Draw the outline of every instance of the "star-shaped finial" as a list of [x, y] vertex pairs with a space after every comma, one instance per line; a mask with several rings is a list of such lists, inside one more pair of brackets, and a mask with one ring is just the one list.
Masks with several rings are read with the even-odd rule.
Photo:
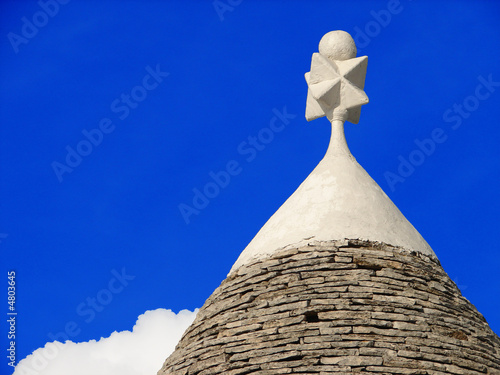
[[335, 114], [339, 115], [343, 120], [347, 120], [355, 124], [359, 122], [361, 106], [368, 103], [368, 98], [363, 90], [364, 86], [367, 64], [367, 56], [355, 58], [356, 48], [353, 39], [348, 33], [341, 31], [333, 31], [323, 37], [319, 45], [319, 53], [313, 53], [310, 72], [304, 75], [309, 88], [307, 97], [306, 112], [306, 119], [310, 121], [325, 116], [332, 122]]

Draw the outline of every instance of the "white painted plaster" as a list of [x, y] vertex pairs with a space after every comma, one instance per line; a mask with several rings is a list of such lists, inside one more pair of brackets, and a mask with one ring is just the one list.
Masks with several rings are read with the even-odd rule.
[[364, 86], [368, 59], [366, 55], [355, 59], [356, 49], [352, 36], [343, 31], [333, 31], [326, 34], [321, 40], [319, 47], [320, 53], [313, 53], [310, 72], [305, 73], [305, 78], [308, 85], [308, 90], [306, 106], [306, 119], [310, 121], [325, 116], [332, 122], [334, 111], [347, 112], [346, 120], [355, 124], [359, 122], [361, 106], [368, 103], [368, 98], [363, 90]]
[[318, 48], [319, 53], [323, 55], [332, 60], [347, 60], [356, 57], [357, 49], [354, 41], [350, 34], [344, 31], [339, 30], [329, 32], [323, 36], [319, 43]]

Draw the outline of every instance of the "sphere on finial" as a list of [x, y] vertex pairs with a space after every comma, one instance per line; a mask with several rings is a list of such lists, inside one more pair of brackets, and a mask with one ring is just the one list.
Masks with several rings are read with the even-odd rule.
[[354, 41], [350, 34], [344, 31], [339, 30], [329, 32], [323, 36], [319, 44], [319, 53], [324, 56], [332, 60], [339, 60], [341, 61], [350, 59], [356, 57], [357, 49]]

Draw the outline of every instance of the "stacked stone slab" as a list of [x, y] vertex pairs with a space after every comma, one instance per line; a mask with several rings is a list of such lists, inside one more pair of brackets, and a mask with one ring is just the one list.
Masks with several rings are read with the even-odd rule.
[[301, 247], [284, 249], [267, 258], [248, 263], [229, 275], [204, 304], [198, 315], [158, 374], [167, 375], [253, 374], [257, 375], [286, 374], [424, 374], [433, 375], [456, 374], [500, 374], [500, 339], [490, 328], [484, 318], [462, 294], [444, 271], [435, 257], [376, 242], [348, 240], [311, 243]]

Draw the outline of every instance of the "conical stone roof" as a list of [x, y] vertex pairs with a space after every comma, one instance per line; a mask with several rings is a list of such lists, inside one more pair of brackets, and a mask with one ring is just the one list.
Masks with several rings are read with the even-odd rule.
[[487, 374], [500, 374], [500, 339], [491, 330], [482, 315], [463, 296], [441, 267], [436, 258], [379, 243], [354, 241], [340, 242], [316, 242], [290, 249], [276, 252], [270, 257], [244, 265], [225, 279], [206, 302], [172, 354], [158, 374], [192, 375], [239, 374], [271, 375], [290, 374], [426, 374], [433, 375], [456, 374], [470, 375]]
[[192, 375], [227, 374], [322, 374], [360, 373], [367, 374], [500, 374], [500, 340], [474, 306], [464, 298], [442, 268], [432, 249], [349, 152], [343, 133], [344, 121], [358, 122], [361, 106], [369, 101], [363, 90], [367, 57], [355, 58], [356, 49], [351, 37], [345, 32], [337, 31], [325, 34], [312, 60], [311, 71], [305, 75], [309, 88], [306, 112], [308, 121], [325, 115], [332, 123], [332, 139], [325, 157], [298, 189], [269, 220], [241, 254], [228, 276], [208, 299], [158, 374]]

